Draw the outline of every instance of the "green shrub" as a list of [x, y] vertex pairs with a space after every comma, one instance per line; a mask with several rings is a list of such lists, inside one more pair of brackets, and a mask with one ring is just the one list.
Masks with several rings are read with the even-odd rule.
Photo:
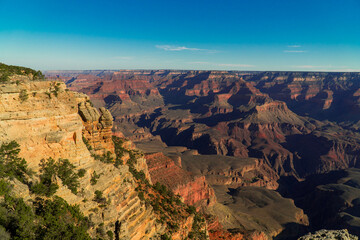
[[88, 150], [91, 151], [92, 149], [92, 147], [87, 139], [83, 136], [82, 135], [82, 139]]
[[114, 236], [114, 233], [113, 232], [109, 230], [109, 231], [106, 232], [107, 236], [108, 236], [109, 240], [113, 240]]
[[60, 159], [56, 162], [54, 159], [50, 158], [48, 160], [42, 159], [40, 165], [40, 182], [36, 183], [31, 187], [31, 191], [36, 194], [50, 196], [54, 194], [59, 187], [54, 181], [57, 175], [62, 181], [63, 185], [68, 187], [72, 193], [76, 194], [79, 186], [79, 174], [74, 172], [75, 166], [70, 163], [68, 159]]
[[36, 194], [42, 195], [51, 196], [56, 192], [59, 187], [54, 181], [57, 173], [57, 166], [55, 160], [51, 158], [50, 158], [46, 160], [42, 158], [40, 165], [40, 174], [41, 172], [40, 178], [40, 182], [35, 184], [31, 187], [31, 191]]
[[145, 200], [144, 193], [142, 192], [138, 192], [138, 196], [140, 200], [144, 201]]
[[101, 240], [105, 235], [105, 233], [104, 224], [102, 223], [100, 224], [99, 225], [96, 229], [96, 234], [101, 237]]
[[3, 226], [0, 226], [0, 239], [5, 240], [10, 240], [11, 238], [10, 232], [9, 234]]
[[96, 190], [94, 193], [95, 196], [93, 200], [98, 203], [104, 203], [102, 204], [106, 203], [106, 199], [107, 198], [103, 197], [103, 195], [102, 191]]
[[1, 77], [5, 75], [6, 76], [15, 75], [13, 74], [20, 75], [28, 75], [32, 74], [34, 80], [35, 79], [44, 79], [44, 76], [41, 71], [36, 71], [32, 69], [24, 67], [8, 65], [1, 63], [0, 64], [0, 69]]
[[95, 185], [100, 177], [101, 175], [96, 173], [96, 171], [94, 171], [91, 176], [91, 177], [90, 181], [91, 185]]
[[160, 182], [155, 182], [157, 183], [152, 187], [157, 191], [162, 195], [165, 196], [168, 194], [168, 191], [165, 185], [158, 183]]
[[123, 140], [118, 137], [114, 136], [112, 138], [114, 145], [116, 158], [114, 163], [115, 167], [119, 167], [119, 166], [124, 164], [122, 158], [124, 154], [126, 151], [123, 147]]
[[25, 203], [22, 198], [15, 198], [7, 194], [4, 198], [0, 205], [0, 223], [6, 230], [11, 235], [12, 239], [36, 239], [36, 234], [35, 215], [31, 208], [27, 205]]
[[22, 102], [26, 101], [29, 97], [28, 92], [27, 94], [27, 90], [24, 89], [20, 91], [19, 96], [20, 101]]
[[38, 197], [34, 203], [35, 210], [36, 216], [41, 219], [40, 225], [37, 229], [36, 234], [36, 239], [58, 239], [61, 235], [61, 239], [88, 240], [90, 240], [87, 230], [90, 224], [88, 218], [84, 217], [77, 205], [73, 206], [69, 205], [65, 200], [59, 197], [55, 196], [53, 200], [45, 200]]
[[81, 178], [85, 176], [86, 170], [84, 169], [79, 169], [77, 174], [79, 178]]
[[3, 179], [0, 179], [0, 196], [3, 196], [9, 194], [11, 191], [11, 187], [10, 183]]
[[98, 160], [105, 163], [114, 163], [114, 158], [113, 160], [112, 153], [109, 151], [107, 151], [106, 154], [102, 155], [92, 154], [92, 158], [93, 156], [95, 160]]
[[4, 73], [0, 75], [0, 83], [4, 83], [9, 81], [9, 75], [5, 73]]
[[56, 165], [56, 173], [58, 177], [62, 180], [63, 185], [67, 186], [71, 191], [72, 193], [76, 194], [77, 192], [78, 187], [80, 186], [78, 174], [74, 172], [75, 166], [70, 163], [68, 159], [59, 159]]
[[8, 143], [3, 143], [0, 147], [0, 178], [9, 177], [11, 180], [11, 178], [15, 178], [24, 183], [26, 183], [26, 176], [28, 175], [32, 175], [32, 173], [28, 168], [25, 159], [19, 157], [18, 155], [20, 151], [20, 147], [18, 143], [14, 141], [12, 141]]
[[53, 98], [51, 96], [51, 93], [49, 92], [45, 92], [45, 93], [48, 97], [49, 99]]
[[190, 206], [185, 210], [190, 214], [195, 214], [196, 212], [196, 208], [194, 206]]
[[171, 240], [171, 236], [170, 238], [166, 233], [164, 234], [162, 234], [160, 239], [163, 240]]

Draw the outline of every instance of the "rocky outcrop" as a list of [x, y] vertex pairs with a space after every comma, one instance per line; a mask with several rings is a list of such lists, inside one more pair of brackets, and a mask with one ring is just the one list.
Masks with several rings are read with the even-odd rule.
[[112, 140], [112, 131], [113, 121], [111, 113], [107, 109], [103, 108], [99, 108], [100, 114], [97, 109], [93, 107], [89, 101], [79, 103], [79, 114], [82, 119], [84, 127], [82, 135], [88, 140], [88, 144], [93, 148], [95, 154], [100, 155], [106, 154], [106, 152], [114, 153], [114, 148]]
[[330, 239], [349, 240], [356, 240], [359, 238], [355, 236], [348, 233], [349, 232], [345, 229], [343, 230], [321, 230], [314, 233], [310, 233], [304, 236], [299, 238], [298, 240], [303, 240], [320, 239], [324, 240], [326, 239]]
[[[71, 159], [71, 163], [84, 164], [89, 157], [89, 153], [82, 141], [82, 132], [83, 126], [80, 118], [78, 114], [78, 103], [81, 101], [86, 101], [87, 97], [82, 94], [65, 91], [66, 87], [63, 83], [40, 81], [24, 81], [17, 85], [15, 82], [0, 85], [0, 138], [2, 142], [14, 140], [18, 142], [21, 146], [21, 156], [25, 157], [28, 162], [30, 167], [37, 169], [41, 159], [46, 157]], [[19, 99], [21, 94], [26, 94], [27, 98], [23, 100]]]
[[162, 153], [155, 153], [151, 154], [148, 154], [145, 156], [151, 178], [154, 183], [158, 182], [165, 185], [170, 189], [176, 194], [180, 195], [183, 199], [185, 203], [196, 206], [201, 207], [206, 207], [214, 204], [216, 200], [213, 189], [209, 186], [204, 176], [197, 176], [190, 173], [177, 166], [171, 158], [167, 157]]
[[[17, 141], [21, 147], [20, 155], [25, 158], [32, 169], [38, 171], [40, 159], [51, 157], [56, 160], [60, 158], [66, 158], [78, 169], [85, 169], [85, 175], [80, 180], [80, 192], [75, 195], [66, 187], [59, 182], [60, 187], [56, 193], [70, 204], [78, 204], [81, 210], [94, 224], [89, 230], [91, 235], [95, 235], [97, 227], [101, 225], [105, 231], [112, 231], [122, 239], [149, 239], [161, 235], [165, 230], [166, 225], [161, 224], [156, 221], [157, 217], [154, 213], [151, 206], [147, 206], [144, 201], [140, 200], [136, 191], [137, 185], [127, 165], [121, 165], [117, 168], [110, 164], [103, 163], [93, 158], [82, 140], [83, 129], [85, 128], [93, 142], [94, 146], [100, 146], [113, 152], [112, 146], [108, 137], [111, 126], [111, 118], [109, 113], [102, 108], [99, 113], [93, 108], [88, 105], [88, 97], [82, 94], [67, 91], [64, 83], [41, 81], [30, 81], [23, 78], [20, 83], [12, 82], [0, 85], [0, 138], [2, 143], [13, 140]], [[102, 192], [107, 204], [102, 205], [93, 200], [95, 190]], [[14, 192], [21, 192], [27, 198], [31, 197], [30, 193], [22, 190], [22, 185], [19, 183], [14, 185]], [[97, 178], [95, 184], [90, 183], [96, 174]]]
[[247, 158], [238, 158], [225, 156], [209, 155], [194, 155], [187, 153], [182, 155], [182, 165], [185, 170], [198, 174], [204, 175], [209, 183], [212, 185], [225, 185], [229, 187], [236, 188], [242, 186], [253, 186], [264, 187], [275, 190], [278, 186], [277, 180], [280, 178], [275, 172], [259, 159]]

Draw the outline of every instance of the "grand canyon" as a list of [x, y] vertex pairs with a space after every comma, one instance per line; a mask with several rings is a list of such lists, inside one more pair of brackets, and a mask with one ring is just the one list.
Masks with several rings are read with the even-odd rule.
[[258, 0], [196, 0], [167, 1], [163, 0], [52, 1], [0, 0], [0, 240], [359, 240], [360, 233], [360, 0], [300, 0], [280, 1]]
[[149, 174], [153, 182], [164, 184], [187, 203], [195, 206], [197, 210], [208, 216], [207, 224], [210, 239], [295, 239], [309, 232], [324, 229], [347, 229], [351, 234], [360, 235], [359, 224], [359, 164], [358, 157], [360, 149], [359, 117], [359, 73], [291, 72], [252, 72], [230, 71], [126, 70], [106, 71], [49, 71], [44, 73], [48, 79], [64, 82], [70, 90], [87, 94], [95, 108], [107, 108], [113, 117], [113, 135], [129, 140], [144, 153]]

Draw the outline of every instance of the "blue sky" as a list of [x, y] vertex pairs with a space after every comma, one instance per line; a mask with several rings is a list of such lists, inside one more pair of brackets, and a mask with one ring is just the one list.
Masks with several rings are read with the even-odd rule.
[[360, 0], [224, 0], [220, 1], [184, 0], [169, 0], [165, 1], [151, 0], [71, 0], [54, 1], [26, 0], [0, 0], [0, 61], [8, 64], [21, 65], [43, 70], [58, 69], [201, 69], [228, 70], [284, 70], [307, 71], [360, 71]]

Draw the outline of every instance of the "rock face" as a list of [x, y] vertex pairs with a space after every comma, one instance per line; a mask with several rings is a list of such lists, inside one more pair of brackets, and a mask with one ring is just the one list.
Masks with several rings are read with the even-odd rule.
[[83, 124], [85, 127], [83, 131], [83, 135], [88, 141], [90, 145], [94, 150], [95, 154], [102, 155], [108, 152], [113, 153], [114, 149], [112, 138], [112, 134], [111, 130], [113, 125], [112, 115], [108, 110], [104, 108], [100, 108], [100, 114], [96, 108], [92, 107], [90, 102], [81, 102], [79, 105], [79, 114], [83, 120]]
[[[165, 230], [166, 224], [157, 223], [157, 218], [151, 206], [145, 205], [144, 201], [140, 200], [136, 191], [137, 185], [127, 165], [121, 165], [117, 168], [110, 164], [103, 163], [94, 159], [85, 145], [82, 138], [83, 134], [89, 138], [91, 144], [98, 153], [106, 151], [114, 152], [113, 146], [110, 142], [112, 122], [111, 114], [106, 109], [100, 109], [100, 113], [89, 104], [89, 98], [83, 94], [68, 91], [63, 83], [44, 81], [31, 81], [25, 78], [18, 79], [14, 77], [12, 81], [0, 85], [0, 139], [2, 143], [13, 140], [17, 141], [21, 147], [20, 155], [26, 159], [30, 168], [38, 172], [40, 159], [51, 157], [56, 160], [60, 158], [66, 158], [78, 169], [85, 169], [85, 175], [80, 180], [80, 192], [75, 195], [66, 187], [59, 182], [60, 187], [56, 193], [70, 204], [78, 204], [81, 210], [95, 225], [89, 229], [90, 234], [94, 236], [98, 225], [103, 224], [104, 230], [114, 232], [118, 239], [157, 239]], [[102, 206], [93, 199], [95, 190], [101, 191], [106, 199], [106, 205]], [[15, 184], [14, 191], [29, 196], [30, 192], [24, 192], [21, 184]], [[187, 227], [187, 233], [191, 228], [192, 218], [189, 218], [187, 224], [178, 223], [182, 226]], [[135, 165], [140, 169], [145, 159], [137, 159]], [[99, 175], [95, 184], [91, 184], [94, 175]], [[180, 235], [175, 232], [174, 239], [180, 239]], [[184, 231], [180, 227], [179, 231]]]
[[198, 155], [184, 154], [182, 157], [182, 164], [184, 169], [197, 174], [204, 175], [209, 183], [212, 185], [225, 185], [229, 187], [236, 188], [242, 186], [253, 186], [264, 187], [275, 190], [278, 186], [277, 179], [277, 174], [258, 159], [246, 158], [239, 159], [239, 158], [225, 156], [211, 155]]
[[346, 230], [321, 230], [314, 233], [311, 233], [299, 238], [298, 240], [302, 240], [321, 239], [330, 239], [349, 240], [356, 240], [359, 238], [348, 233], [349, 232], [345, 229]]
[[207, 207], [213, 205], [216, 201], [213, 189], [209, 186], [204, 176], [196, 176], [190, 173], [185, 171], [174, 163], [174, 161], [162, 153], [154, 153], [152, 154], [148, 154], [145, 156], [151, 178], [154, 183], [158, 182], [165, 185], [172, 190], [175, 194], [179, 194], [183, 198], [184, 202], [188, 204], [193, 205], [200, 207]]
[[[39, 81], [23, 81], [18, 85], [15, 83], [2, 84], [0, 87], [0, 138], [2, 142], [13, 140], [17, 141], [21, 146], [22, 150], [20, 154], [27, 159], [30, 167], [37, 169], [41, 159], [45, 157], [51, 157], [55, 159], [62, 158], [66, 158], [77, 164], [83, 164], [89, 157], [89, 153], [82, 141], [82, 132], [83, 126], [78, 114], [78, 103], [81, 101], [86, 101], [87, 97], [82, 94], [65, 91], [66, 86], [62, 83]], [[26, 93], [29, 98], [24, 101], [19, 99], [20, 93]], [[58, 89], [55, 97], [55, 86]]]

